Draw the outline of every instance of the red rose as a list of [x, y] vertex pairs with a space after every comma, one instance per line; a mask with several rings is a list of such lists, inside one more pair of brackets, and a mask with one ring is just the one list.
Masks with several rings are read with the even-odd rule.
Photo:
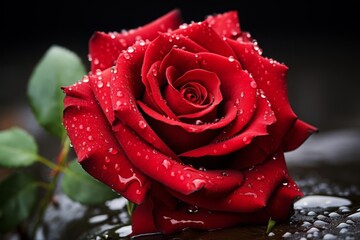
[[63, 123], [67, 131], [79, 160], [84, 169], [97, 179], [105, 183], [130, 201], [138, 204], [132, 216], [133, 235], [152, 232], [171, 233], [185, 228], [202, 229], [215, 229], [228, 227], [243, 223], [265, 223], [271, 218], [278, 221], [285, 220], [290, 216], [294, 199], [303, 195], [288, 174], [283, 152], [297, 148], [316, 129], [297, 118], [289, 104], [286, 89], [286, 66], [276, 61], [262, 56], [260, 48], [248, 33], [241, 31], [236, 10], [208, 17], [202, 22], [181, 25], [179, 11], [175, 10], [143, 27], [120, 33], [96, 32], [90, 40], [91, 72], [76, 84], [63, 88], [66, 94]]

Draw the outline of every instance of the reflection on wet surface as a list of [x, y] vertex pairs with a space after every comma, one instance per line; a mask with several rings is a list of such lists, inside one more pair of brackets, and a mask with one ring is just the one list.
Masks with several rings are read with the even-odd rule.
[[[318, 239], [344, 239], [348, 240], [360, 238], [360, 179], [359, 175], [360, 145], [360, 130], [349, 129], [315, 135], [305, 143], [302, 147], [287, 155], [289, 171], [306, 196], [294, 203], [295, 212], [288, 223], [277, 223], [270, 233], [266, 233], [266, 226], [241, 226], [229, 229], [207, 232], [186, 230], [180, 233], [169, 236], [153, 235], [146, 235], [135, 238], [141, 240], [168, 239], [200, 239], [204, 240], [211, 239]], [[109, 201], [103, 206], [90, 209], [73, 202], [63, 195], [58, 194], [59, 206], [49, 208], [46, 216], [48, 225], [43, 228], [43, 232], [38, 234], [38, 239], [75, 239], [82, 240], [97, 239], [128, 239], [127, 235], [131, 232], [131, 228], [128, 224], [129, 220], [125, 210], [126, 200], [121, 198]]]

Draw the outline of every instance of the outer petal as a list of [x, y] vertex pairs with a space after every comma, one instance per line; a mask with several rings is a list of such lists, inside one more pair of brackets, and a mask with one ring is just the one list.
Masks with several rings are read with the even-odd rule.
[[[243, 67], [251, 73], [257, 83], [258, 87], [262, 89], [269, 100], [276, 116], [277, 122], [269, 127], [269, 135], [262, 137], [245, 149], [238, 153], [237, 158], [248, 159], [250, 161], [238, 162], [234, 164], [234, 168], [245, 168], [264, 160], [264, 158], [276, 150], [281, 145], [283, 140], [297, 119], [297, 117], [290, 106], [287, 95], [286, 77], [287, 67], [273, 60], [262, 57], [256, 49], [256, 45], [232, 40], [228, 40], [229, 44], [231, 45]], [[312, 126], [307, 132], [312, 130]]]
[[227, 171], [227, 178], [221, 178], [223, 170], [218, 170], [208, 171], [204, 172], [185, 165], [172, 159], [151, 147], [123, 125], [119, 124], [115, 133], [126, 154], [132, 163], [142, 172], [151, 178], [159, 182], [173, 190], [181, 193], [187, 195], [196, 191], [202, 190], [206, 191], [210, 194], [217, 194], [231, 191], [237, 188], [243, 181], [243, 175], [237, 171]]
[[[123, 53], [119, 56], [112, 80], [110, 84], [113, 108], [115, 112], [116, 121], [119, 121], [129, 126], [143, 138], [157, 149], [166, 154], [176, 159], [176, 156], [173, 152], [158, 136], [144, 118], [144, 117], [138, 109], [136, 101], [141, 95], [143, 93], [144, 87], [141, 81], [140, 71], [143, 61], [144, 54], [148, 44], [142, 43], [138, 43], [132, 46], [132, 50]], [[116, 122], [112, 123], [116, 125]]]
[[[223, 195], [218, 198], [214, 197], [209, 201], [209, 196], [204, 192], [199, 191], [187, 196], [182, 195], [175, 192], [171, 192], [174, 196], [187, 203], [202, 208], [214, 211], [231, 212], [254, 212], [264, 208], [275, 190], [282, 186], [283, 182], [287, 181], [287, 171], [284, 157], [282, 153], [271, 156], [262, 164], [244, 171], [243, 173], [246, 180], [239, 188], [227, 195]], [[226, 179], [225, 175], [224, 179]]]
[[[269, 107], [266, 99], [259, 97], [257, 107], [253, 119], [248, 122], [248, 126], [239, 133], [233, 131], [234, 129], [232, 126], [226, 129], [210, 144], [180, 154], [180, 156], [185, 157], [191, 157], [216, 156], [222, 156], [227, 154], [232, 153], [250, 144], [254, 137], [268, 135], [267, 127], [275, 122], [276, 120], [273, 113], [271, 108]], [[237, 128], [236, 124], [241, 123], [241, 119], [237, 121], [234, 121], [235, 129]], [[242, 161], [242, 158], [232, 160], [235, 161]], [[241, 118], [241, 114], [239, 114], [238, 118]]]
[[171, 29], [176, 29], [181, 23], [181, 18], [179, 10], [175, 9], [176, 10], [171, 11], [159, 18], [149, 23], [142, 27], [119, 33], [112, 33], [96, 32], [90, 40], [89, 47], [90, 56], [92, 60], [91, 65], [91, 69], [93, 72], [97, 69], [103, 70], [110, 67], [114, 65], [121, 51], [126, 49], [134, 44], [136, 40], [152, 40], [156, 38], [160, 32], [165, 32]]
[[222, 14], [219, 14], [208, 16], [205, 21], [221, 36], [223, 36], [229, 38], [235, 38], [239, 36], [241, 32], [238, 18], [238, 14], [237, 11], [229, 11]]
[[66, 96], [64, 101], [65, 105], [63, 123], [67, 131], [79, 160], [84, 169], [97, 179], [103, 182], [130, 200], [139, 204], [144, 200], [146, 194], [149, 189], [149, 183], [146, 176], [137, 170], [128, 160], [117, 141], [112, 132], [111, 126], [107, 120], [102, 110], [98, 104], [88, 82], [80, 82], [64, 89]]
[[285, 137], [284, 142], [284, 146], [283, 146], [285, 151], [291, 151], [299, 147], [312, 133], [317, 132], [317, 128], [306, 123], [298, 119], [292, 127]]
[[[247, 213], [212, 211], [186, 204], [181, 205], [177, 210], [170, 209], [156, 201], [154, 201], [154, 206], [153, 211], [144, 211], [140, 208], [138, 213], [136, 219], [133, 219], [133, 236], [144, 233], [150, 233], [148, 232], [141, 232], [141, 226], [138, 226], [146, 221], [149, 226], [150, 223], [157, 228], [151, 232], [161, 232], [164, 234], [169, 234], [189, 228], [193, 229], [212, 230], [226, 228], [242, 224], [266, 224], [270, 218], [278, 222], [282, 222], [288, 219], [292, 212], [294, 200], [302, 195], [298, 188], [290, 178], [285, 183], [275, 190], [271, 198], [265, 207], [259, 211]], [[140, 219], [140, 214], [142, 221], [138, 222], [135, 220]]]

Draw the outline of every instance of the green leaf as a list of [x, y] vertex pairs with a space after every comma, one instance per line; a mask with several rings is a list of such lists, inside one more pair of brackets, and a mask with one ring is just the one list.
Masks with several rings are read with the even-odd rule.
[[65, 130], [62, 125], [63, 100], [64, 94], [60, 87], [70, 85], [81, 79], [85, 74], [85, 69], [80, 58], [72, 52], [62, 47], [54, 45], [50, 47], [35, 68], [31, 75], [28, 86], [27, 93], [31, 107], [37, 120], [41, 126], [51, 134], [58, 137], [63, 138], [65, 135]]
[[266, 232], [267, 234], [271, 232], [274, 227], [276, 223], [276, 221], [275, 221], [270, 218], [269, 219]]
[[0, 232], [4, 233], [11, 230], [24, 220], [29, 217], [35, 205], [37, 197], [37, 185], [35, 180], [29, 175], [22, 173], [16, 173], [7, 178], [0, 183]]
[[120, 196], [111, 189], [111, 188], [97, 180], [87, 173], [75, 159], [74, 161], [70, 162], [69, 167], [65, 170], [64, 175], [62, 182], [62, 187], [65, 193], [73, 200], [81, 203], [86, 205], [90, 205], [99, 204], [111, 199], [119, 197]]
[[23, 167], [28, 166], [32, 164], [36, 161], [38, 148], [36, 143], [34, 139], [30, 134], [23, 130], [16, 127], [14, 127], [6, 130], [0, 131], [0, 166], [9, 168], [12, 167]]

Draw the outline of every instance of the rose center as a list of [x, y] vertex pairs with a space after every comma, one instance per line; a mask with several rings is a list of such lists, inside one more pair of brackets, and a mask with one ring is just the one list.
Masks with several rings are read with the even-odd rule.
[[190, 82], [183, 85], [179, 90], [179, 91], [184, 99], [192, 103], [197, 104], [203, 104], [207, 94], [205, 93], [207, 92], [205, 88], [198, 83], [194, 82]]

